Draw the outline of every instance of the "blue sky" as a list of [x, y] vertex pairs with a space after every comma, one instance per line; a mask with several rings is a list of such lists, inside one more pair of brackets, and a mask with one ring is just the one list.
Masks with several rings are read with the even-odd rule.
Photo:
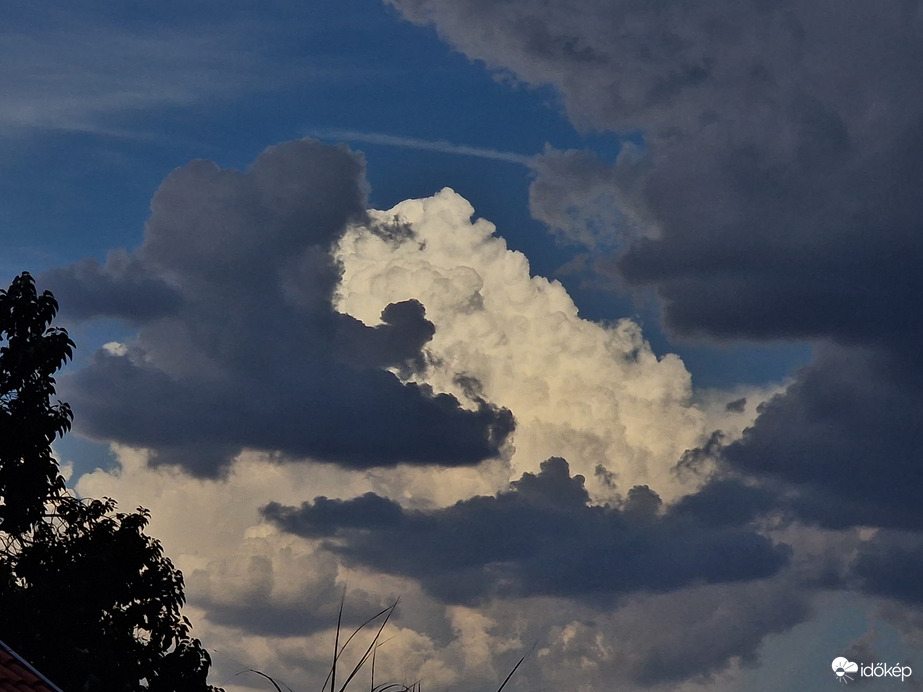
[[236, 692], [259, 685], [235, 675], [243, 666], [268, 671], [298, 690], [318, 686], [338, 590], [349, 584], [354, 618], [403, 593], [387, 673], [422, 678], [427, 689], [491, 690], [506, 664], [537, 643], [513, 689], [798, 690], [836, 684], [827, 661], [837, 655], [918, 660], [921, 645], [919, 416], [923, 401], [917, 360], [920, 236], [923, 11], [917, 2], [746, 4], [720, 1], [705, 7], [606, 0], [557, 3], [426, 0], [218, 3], [54, 3], [16, 8], [3, 23], [0, 123], [0, 279], [28, 270], [54, 292], [79, 351], [59, 387], [76, 412], [75, 433], [57, 446], [78, 491], [152, 509], [152, 530], [186, 573], [195, 631], [215, 654], [214, 682]]

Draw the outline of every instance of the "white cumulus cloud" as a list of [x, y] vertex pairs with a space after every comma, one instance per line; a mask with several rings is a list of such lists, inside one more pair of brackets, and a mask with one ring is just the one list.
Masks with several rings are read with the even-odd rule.
[[[382, 309], [390, 303], [415, 298], [425, 306], [427, 319], [435, 325], [435, 336], [425, 347], [429, 364], [426, 372], [413, 377], [460, 398], [478, 393], [492, 403], [509, 408], [516, 418], [510, 478], [538, 469], [540, 462], [553, 455], [567, 458], [573, 472], [585, 475], [592, 496], [601, 502], [636, 485], [647, 484], [668, 500], [683, 490], [671, 470], [684, 451], [702, 444], [706, 435], [705, 414], [692, 403], [692, 379], [677, 355], [657, 356], [643, 337], [639, 326], [628, 318], [609, 325], [582, 319], [573, 301], [560, 283], [530, 274], [527, 257], [510, 249], [487, 220], [471, 220], [474, 210], [466, 200], [447, 188], [430, 198], [405, 201], [386, 212], [371, 212], [372, 224], [352, 227], [343, 237], [335, 253], [344, 270], [336, 303], [338, 309], [371, 324], [377, 324]], [[609, 473], [613, 474], [617, 489], [611, 488]]]

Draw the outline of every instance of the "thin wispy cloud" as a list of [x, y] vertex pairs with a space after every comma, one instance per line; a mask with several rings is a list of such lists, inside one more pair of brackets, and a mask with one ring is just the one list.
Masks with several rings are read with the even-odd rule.
[[453, 144], [445, 140], [433, 140], [370, 132], [363, 132], [340, 129], [315, 129], [304, 133], [308, 136], [326, 140], [332, 140], [363, 143], [418, 150], [433, 151], [450, 154], [468, 156], [492, 160], [503, 161], [527, 166], [531, 165], [534, 157], [526, 155], [487, 148]]

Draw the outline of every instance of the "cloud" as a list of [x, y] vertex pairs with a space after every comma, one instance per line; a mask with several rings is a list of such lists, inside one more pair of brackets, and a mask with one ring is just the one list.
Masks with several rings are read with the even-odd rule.
[[[74, 318], [118, 317], [140, 328], [136, 338], [103, 347], [89, 366], [61, 382], [83, 433], [149, 450], [120, 447], [120, 468], [80, 478], [80, 491], [152, 507], [157, 534], [187, 574], [196, 633], [215, 637], [234, 657], [291, 681], [315, 679], [328, 666], [335, 595], [348, 582], [351, 620], [406, 593], [382, 676], [400, 680], [409, 669], [435, 688], [470, 683], [494, 690], [504, 661], [538, 641], [533, 667], [522, 669], [521, 688], [687, 690], [732, 684], [735, 670], [754, 661], [767, 634], [786, 630], [809, 616], [813, 589], [853, 587], [880, 598], [918, 604], [920, 590], [905, 576], [919, 568], [916, 450], [919, 408], [920, 199], [923, 101], [919, 4], [887, 0], [865, 8], [824, 2], [680, 4], [606, 0], [563, 3], [391, 0], [411, 21], [430, 23], [457, 48], [526, 82], [556, 86], [576, 127], [630, 133], [645, 144], [609, 165], [586, 152], [552, 150], [532, 160], [531, 212], [562, 239], [603, 255], [624, 285], [657, 289], [672, 332], [721, 339], [813, 339], [826, 342], [786, 391], [759, 405], [773, 391], [698, 393], [677, 356], [657, 356], [630, 319], [602, 325], [584, 320], [561, 285], [530, 274], [528, 262], [452, 191], [368, 213], [361, 161], [346, 150], [305, 141], [274, 147], [242, 173], [199, 161], [177, 170], [160, 187], [142, 247], [56, 269], [42, 278]], [[119, 131], [123, 116], [255, 88], [268, 73], [245, 33], [204, 31], [192, 27], [145, 36], [131, 30], [63, 31], [52, 26], [37, 42], [7, 33], [5, 45], [30, 79], [9, 82], [0, 130], [9, 136], [36, 129]], [[380, 142], [525, 163], [518, 154], [365, 133]], [[870, 540], [855, 526], [891, 527]], [[901, 621], [918, 638], [917, 612]]]
[[781, 481], [788, 486], [791, 508], [802, 520], [831, 528], [870, 526], [921, 529], [921, 517], [915, 490], [921, 481], [917, 460], [919, 445], [917, 422], [923, 414], [923, 391], [914, 355], [899, 355], [885, 349], [829, 347], [821, 349], [814, 363], [802, 370], [788, 390], [765, 403], [757, 420], [740, 439], [729, 444], [722, 454], [732, 467], [758, 478]]
[[[341, 14], [321, 12], [287, 0], [267, 0], [257, 7], [243, 3], [224, 4], [163, 2], [139, 12], [90, 0], [66, 2], [48, 2], [38, 6], [21, 5], [7, 15], [0, 31], [0, 59], [11, 67], [0, 76], [0, 89], [5, 97], [0, 106], [0, 143], [11, 146], [25, 137], [80, 133], [144, 141], [162, 136], [151, 120], [162, 122], [167, 114], [205, 115], [205, 110], [241, 103], [243, 98], [299, 93], [322, 84], [366, 81], [370, 75], [383, 76], [381, 66], [361, 66], [338, 51], [329, 52], [327, 39]], [[351, 28], [363, 35], [380, 29], [378, 20], [352, 22]], [[176, 142], [176, 132], [171, 130], [170, 141]]]
[[632, 488], [622, 508], [591, 506], [581, 476], [570, 477], [567, 461], [554, 457], [542, 463], [539, 474], [526, 473], [507, 490], [492, 497], [477, 496], [440, 510], [406, 512], [397, 503], [369, 493], [354, 499], [340, 501], [319, 497], [298, 507], [269, 504], [262, 512], [270, 521], [289, 532], [311, 538], [332, 538], [328, 546], [351, 562], [388, 573], [415, 578], [441, 600], [472, 605], [493, 597], [552, 596], [603, 598], [638, 591], [670, 591], [695, 582], [718, 583], [770, 577], [787, 564], [787, 551], [752, 531], [698, 524], [691, 513], [657, 515], [661, 499], [647, 487]]
[[595, 252], [613, 252], [624, 249], [644, 234], [656, 234], [656, 229], [645, 227], [646, 217], [640, 210], [632, 208], [632, 198], [622, 193], [620, 189], [632, 184], [626, 170], [631, 168], [631, 145], [625, 142], [617, 163], [613, 165], [602, 162], [593, 152], [576, 150], [559, 151], [547, 145], [543, 154], [535, 157], [531, 164], [534, 177], [529, 189], [529, 204], [531, 216], [545, 224], [561, 243], [580, 245]]
[[919, 574], [923, 563], [922, 553], [923, 539], [917, 534], [893, 531], [881, 531], [864, 545], [858, 555], [854, 569], [864, 591], [868, 593], [889, 598], [918, 607], [923, 603], [923, 589], [914, 575]]
[[339, 273], [328, 251], [349, 221], [365, 218], [363, 161], [345, 149], [302, 140], [267, 149], [246, 172], [220, 169], [208, 161], [196, 161], [171, 173], [155, 195], [143, 245], [131, 253], [115, 252], [103, 266], [83, 262], [54, 270], [42, 280], [77, 296], [75, 316], [118, 315], [141, 325], [138, 337], [121, 351], [99, 350], [91, 365], [62, 380], [62, 393], [81, 412], [76, 429], [89, 436], [154, 449], [159, 463], [178, 463], [197, 474], [215, 474], [243, 447], [272, 450], [294, 457], [313, 457], [360, 468], [407, 463], [464, 465], [497, 455], [513, 424], [510, 414], [481, 400], [464, 408], [450, 394], [435, 394], [423, 383], [402, 384], [383, 367], [418, 368], [421, 347], [434, 333], [419, 302], [399, 301], [382, 308], [380, 326], [369, 328], [351, 317], [333, 312], [330, 302]]
[[[139, 325], [138, 337], [101, 348], [90, 365], [61, 382], [85, 432], [130, 443], [117, 448], [119, 468], [85, 475], [77, 482], [80, 493], [118, 497], [125, 506], [145, 505], [154, 513], [152, 529], [184, 571], [197, 635], [216, 649], [216, 683], [241, 684], [235, 659], [289, 681], [323, 679], [333, 634], [337, 594], [348, 584], [349, 623], [403, 595], [395, 642], [382, 650], [381, 677], [421, 679], [437, 688], [467, 683], [492, 690], [533, 641], [538, 642], [533, 671], [522, 674], [520, 687], [568, 676], [578, 690], [607, 679], [666, 689], [691, 675], [732, 675], [741, 657], [752, 657], [764, 635], [790, 627], [805, 616], [807, 594], [792, 591], [790, 550], [756, 529], [763, 496], [735, 486], [705, 485], [699, 504], [687, 497], [708, 479], [672, 471], [684, 451], [706, 444], [712, 423], [727, 421], [731, 440], [753, 416], [760, 395], [735, 391], [701, 408], [694, 402], [688, 373], [676, 356], [656, 357], [631, 320], [602, 326], [582, 319], [561, 285], [530, 274], [526, 259], [508, 247], [462, 198], [447, 190], [428, 199], [407, 201], [389, 212], [365, 211], [361, 161], [345, 149], [302, 140], [269, 149], [246, 171], [223, 170], [203, 160], [174, 171], [155, 196], [144, 243], [132, 252], [113, 252], [105, 264], [80, 263], [49, 274], [80, 297], [80, 315], [118, 315]], [[682, 634], [725, 599], [713, 621], [714, 649], [703, 657], [701, 644]], [[117, 296], [134, 275], [157, 308], [133, 314]], [[444, 461], [476, 447], [494, 456], [479, 464]], [[746, 499], [723, 510], [712, 505], [737, 491]], [[538, 456], [545, 450], [571, 455], [575, 461]], [[604, 652], [592, 671], [578, 663]], [[743, 396], [748, 402], [728, 412], [726, 404]], [[305, 463], [286, 463], [307, 448]], [[646, 615], [656, 611], [669, 632]]]
[[[536, 642], [536, 649], [517, 673], [512, 689], [532, 689], [571, 681], [569, 689], [590, 690], [617, 683], [620, 689], [677, 690], [686, 678], [733, 676], [742, 659], [752, 660], [767, 633], [784, 631], [810, 614], [811, 593], [799, 587], [788, 567], [767, 578], [746, 579], [759, 565], [746, 565], [734, 549], [747, 545], [771, 561], [785, 553], [746, 538], [749, 529], [715, 530], [681, 516], [645, 515], [643, 507], [652, 494], [641, 490], [635, 503], [607, 509], [586, 504], [586, 491], [560, 460], [550, 461], [543, 472], [522, 477], [504, 492], [426, 513], [399, 507], [392, 500], [368, 495], [377, 482], [373, 474], [323, 464], [279, 464], [267, 454], [246, 452], [238, 456], [222, 479], [188, 478], [175, 468], [149, 465], [146, 452], [118, 446], [119, 469], [83, 475], [77, 488], [87, 496], [119, 496], [122, 506], [144, 505], [152, 511], [151, 529], [186, 576], [190, 616], [217, 663], [212, 682], [243, 692], [248, 681], [234, 674], [250, 666], [265, 671], [296, 689], [323, 679], [330, 659], [339, 594], [347, 587], [347, 622], [356, 624], [400, 595], [401, 603], [378, 661], [380, 680], [420, 679], [435, 689], [495, 690], [514, 663]], [[530, 583], [533, 591], [555, 583], [555, 570], [571, 570], [575, 587], [560, 595], [496, 598], [475, 606], [453, 605], [420, 588], [435, 579], [436, 558], [446, 555], [456, 562], [473, 556], [464, 550], [475, 527], [489, 533], [484, 549], [501, 550], [504, 533], [496, 530], [498, 514], [515, 518], [508, 546], [520, 539], [519, 561], [544, 561], [561, 553], [611, 565], [616, 589], [661, 559], [663, 571], [654, 584], [675, 584], [662, 594], [645, 589], [620, 595], [615, 604], [573, 592], [588, 580], [577, 569], [587, 563], [549, 565], [551, 572]], [[403, 522], [418, 523], [427, 517], [442, 530], [456, 529], [428, 556], [401, 539], [395, 547], [412, 560], [404, 566], [410, 575], [391, 575], [344, 560], [344, 552], [324, 543], [369, 530], [384, 541], [392, 514], [399, 514]], [[272, 501], [298, 509], [306, 488], [329, 498], [313, 516], [321, 538], [296, 536], [261, 520], [260, 509]], [[626, 541], [635, 539], [628, 555], [592, 554], [591, 549]], [[555, 540], [571, 525], [589, 520], [587, 535]], [[704, 578], [680, 585], [694, 573], [743, 578], [706, 585]], [[673, 557], [664, 553], [683, 536], [692, 541]], [[721, 536], [739, 537], [725, 544], [730, 552], [721, 554]], [[457, 589], [465, 584], [456, 572]]]
[[132, 321], [147, 321], [173, 314], [178, 310], [182, 301], [182, 295], [166, 281], [149, 273], [149, 269], [138, 259], [123, 251], [113, 251], [108, 258], [104, 267], [92, 259], [85, 259], [67, 267], [52, 268], [43, 275], [43, 282], [55, 295], [66, 296], [63, 307], [65, 315], [84, 320], [100, 317], [114, 317]]
[[54, 2], [37, 13], [26, 8], [8, 18], [1, 31], [0, 52], [5, 64], [17, 66], [0, 76], [0, 87], [6, 96], [0, 107], [0, 137], [14, 137], [40, 130], [127, 134], [126, 123], [138, 112], [185, 106], [260, 88], [260, 78], [266, 67], [225, 15], [222, 22], [203, 23], [194, 13], [171, 17], [155, 24], [156, 30], [126, 20], [120, 13], [94, 6], [92, 15], [70, 6], [54, 7]]
[[[920, 178], [923, 77], [918, 67], [923, 24], [918, 3], [893, 2], [843, 11], [839, 4], [802, 1], [781, 4], [716, 2], [691, 8], [679, 3], [583, 0], [574, 5], [433, 0], [389, 0], [412, 22], [433, 25], [443, 38], [469, 56], [531, 84], [552, 85], [561, 94], [572, 122], [580, 128], [643, 133], [648, 160], [623, 182], [608, 183], [622, 214], [642, 209], [658, 237], [640, 236], [618, 261], [618, 273], [633, 284], [654, 286], [664, 300], [666, 324], [677, 332], [718, 337], [783, 338], [825, 336], [868, 342], [899, 332], [918, 335], [921, 324], [910, 307], [920, 300], [918, 220], [923, 212], [915, 182]], [[609, 227], [616, 237], [623, 235], [616, 215]], [[606, 185], [603, 171], [595, 177]]]
[[[701, 676], [731, 680], [769, 632], [783, 631], [808, 616], [812, 588], [861, 582], [845, 561], [818, 558], [765, 521], [790, 508], [774, 474], [753, 472], [727, 450], [748, 444], [760, 401], [778, 390], [693, 393], [689, 374], [676, 356], [656, 356], [632, 320], [600, 325], [583, 319], [562, 285], [531, 275], [524, 255], [511, 251], [466, 201], [449, 190], [384, 211], [366, 210], [362, 160], [344, 148], [300, 140], [268, 149], [245, 171], [224, 170], [203, 160], [173, 171], [157, 192], [142, 246], [54, 270], [39, 280], [74, 297], [71, 319], [116, 316], [138, 327], [137, 337], [100, 348], [90, 365], [62, 379], [62, 394], [76, 409], [82, 432], [122, 443], [119, 469], [86, 475], [77, 483], [81, 492], [148, 506], [164, 520], [154, 528], [187, 575], [199, 636], [214, 637], [229, 656], [291, 680], [314, 680], [329, 663], [317, 653], [331, 640], [336, 595], [349, 583], [349, 623], [407, 593], [389, 671], [401, 680], [401, 660], [435, 685], [457, 685], [462, 679], [494, 690], [510, 657], [538, 642], [535, 670], [522, 676], [525, 687], [567, 676], [587, 689], [615, 679], [628, 686], [670, 689]], [[695, 625], [722, 600], [706, 653]], [[188, 526], [221, 526], [195, 537]], [[595, 657], [597, 664], [583, 671], [575, 662]]]
[[[671, 470], [683, 452], [706, 442], [705, 413], [694, 403], [689, 373], [676, 355], [655, 356], [637, 324], [628, 319], [602, 325], [581, 318], [571, 298], [559, 283], [531, 275], [526, 257], [509, 249], [487, 220], [472, 220], [473, 207], [447, 188], [428, 199], [404, 201], [387, 212], [370, 211], [368, 221], [349, 227], [334, 251], [343, 272], [335, 297], [336, 308], [373, 326], [384, 305], [414, 299], [426, 306], [426, 317], [435, 327], [433, 338], [424, 345], [425, 367], [405, 378], [472, 402], [481, 398], [511, 410], [517, 419], [510, 459], [512, 473], [502, 480], [539, 470], [538, 464], [552, 454], [566, 458], [573, 469], [587, 479], [587, 488], [595, 501], [607, 501], [635, 485], [648, 485], [668, 501], [690, 490], [688, 482], [678, 478]], [[491, 494], [504, 485], [478, 488], [480, 494]]]
[[673, 508], [672, 513], [679, 517], [685, 516], [711, 526], [740, 526], [748, 524], [779, 506], [777, 498], [765, 488], [746, 485], [735, 479], [718, 479], [709, 483], [696, 492], [681, 498]]

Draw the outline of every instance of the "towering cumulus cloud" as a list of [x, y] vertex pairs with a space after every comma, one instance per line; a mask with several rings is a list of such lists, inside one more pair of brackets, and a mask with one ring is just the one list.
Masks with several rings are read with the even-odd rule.
[[[348, 223], [364, 217], [364, 173], [361, 159], [345, 149], [300, 140], [269, 149], [246, 171], [222, 170], [208, 161], [196, 161], [171, 173], [155, 195], [143, 245], [132, 253], [114, 252], [103, 266], [87, 261], [49, 272], [44, 281], [82, 316], [121, 316], [141, 324], [137, 339], [126, 348], [99, 350], [93, 364], [66, 381], [63, 392], [80, 412], [79, 429], [90, 436], [153, 449], [159, 462], [183, 465], [195, 474], [214, 474], [243, 448], [277, 451], [292, 457], [311, 457], [359, 468], [407, 463], [472, 464], [496, 455], [513, 425], [510, 413], [483, 402], [465, 409], [449, 394], [433, 394], [425, 385], [403, 384], [382, 368], [391, 366], [410, 371], [418, 367], [421, 347], [434, 333], [418, 301], [382, 306], [381, 325], [369, 329], [351, 317], [334, 312], [329, 304], [338, 273], [328, 251]], [[145, 295], [145, 301], [126, 300], [125, 295]]]
[[474, 211], [468, 202], [448, 189], [429, 199], [405, 201], [388, 212], [370, 212], [369, 224], [353, 226], [340, 241], [336, 255], [345, 270], [337, 296], [338, 308], [374, 326], [384, 305], [414, 299], [423, 302], [436, 331], [425, 347], [427, 365], [409, 377], [464, 399], [485, 399], [513, 410], [517, 422], [512, 459], [513, 472], [536, 471], [541, 460], [554, 455], [563, 457], [586, 479], [592, 495], [598, 499], [611, 499], [635, 485], [649, 484], [666, 497], [675, 497], [681, 488], [672, 468], [685, 450], [700, 445], [706, 432], [702, 413], [692, 405], [691, 380], [681, 361], [671, 354], [659, 359], [644, 340], [639, 327], [628, 319], [607, 327], [579, 318], [576, 306], [559, 283], [530, 275], [528, 262], [521, 253], [509, 251], [487, 220], [470, 220]]

